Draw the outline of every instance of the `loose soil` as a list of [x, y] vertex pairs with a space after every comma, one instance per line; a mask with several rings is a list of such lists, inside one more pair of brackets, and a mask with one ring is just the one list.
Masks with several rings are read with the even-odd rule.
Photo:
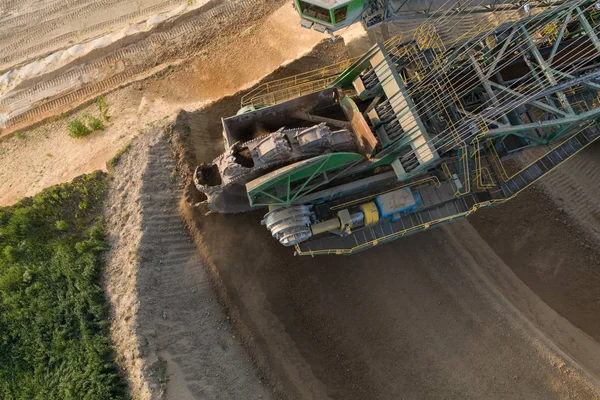
[[[183, 203], [180, 207], [198, 248], [194, 247], [178, 216], [179, 191], [178, 175], [188, 184], [191, 170], [201, 161], [208, 161], [223, 151], [220, 118], [238, 112], [241, 93], [224, 98], [252, 85], [277, 67], [308, 52], [324, 36], [301, 28], [290, 4], [262, 2], [255, 15], [230, 19], [241, 23], [227, 26], [227, 36], [212, 23], [206, 40], [198, 40], [199, 30], [169, 42], [135, 60], [112, 59], [104, 84], [74, 96], [67, 108], [80, 104], [77, 116], [98, 113], [94, 105], [85, 105], [85, 99], [123, 84], [129, 85], [106, 95], [112, 119], [106, 130], [79, 141], [67, 138], [64, 118], [0, 142], [0, 204], [10, 204], [20, 197], [98, 168], [137, 134], [131, 149], [115, 169], [106, 212], [111, 244], [104, 284], [113, 309], [112, 335], [121, 367], [127, 372], [134, 399], [240, 398], [338, 399], [454, 398], [599, 398], [598, 306], [598, 248], [593, 236], [599, 225], [581, 223], [582, 231], [572, 222], [597, 219], [597, 147], [584, 153], [555, 185], [561, 190], [530, 190], [506, 205], [479, 213], [464, 221], [407, 238], [352, 257], [298, 258], [277, 243], [259, 223], [262, 211], [233, 216], [205, 215]], [[288, 76], [344, 59], [347, 55], [342, 41], [321, 43], [315, 51], [272, 73], [268, 79]], [[65, 109], [59, 102], [27, 121], [25, 125]], [[169, 121], [176, 121], [172, 145], [181, 158], [171, 156], [166, 129]], [[22, 6], [33, 13], [42, 5], [28, 0]], [[164, 69], [158, 58], [175, 66]], [[119, 81], [107, 79], [119, 70]], [[190, 39], [199, 45], [186, 48]], [[141, 70], [120, 68], [141, 65]], [[154, 78], [145, 76], [162, 69]], [[215, 301], [215, 289], [222, 303]]]
[[[173, 120], [180, 109], [194, 109], [222, 97], [236, 93], [239, 89], [249, 87], [280, 66], [307, 53], [323, 39], [323, 35], [300, 27], [297, 23], [297, 16], [290, 3], [278, 8], [272, 8], [271, 15], [248, 26], [246, 33], [237, 37], [223, 36], [212, 44], [214, 48], [210, 55], [210, 63], [205, 62], [207, 55], [201, 55], [168, 69], [157, 75], [105, 95], [112, 121], [104, 131], [95, 133], [86, 138], [75, 140], [67, 136], [67, 123], [69, 119], [80, 118], [86, 114], [99, 115], [98, 108], [93, 103], [57, 120], [32, 129], [20, 131], [0, 141], [0, 205], [11, 204], [23, 196], [30, 196], [51, 185], [68, 181], [81, 174], [105, 168], [106, 162], [138, 132], [164, 119]], [[207, 81], [207, 71], [211, 73], [210, 82]]]
[[265, 380], [259, 376], [250, 358], [240, 344], [240, 337], [232, 328], [229, 317], [217, 300], [210, 278], [179, 216], [178, 209], [181, 187], [177, 183], [176, 163], [171, 151], [167, 129], [159, 126], [141, 133], [134, 141], [128, 153], [122, 157], [111, 179], [106, 214], [110, 246], [105, 275], [105, 288], [112, 307], [111, 333], [118, 355], [117, 361], [128, 376], [132, 395], [136, 399], [168, 399], [179, 400], [205, 398], [237, 399], [270, 398], [270, 391]]

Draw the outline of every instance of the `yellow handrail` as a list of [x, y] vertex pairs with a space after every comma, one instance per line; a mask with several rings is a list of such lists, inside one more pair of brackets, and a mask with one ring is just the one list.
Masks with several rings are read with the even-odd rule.
[[345, 60], [314, 70], [309, 71], [295, 75], [263, 83], [244, 95], [241, 102], [242, 106], [253, 104], [253, 99], [261, 95], [283, 90], [293, 88], [301, 84], [309, 83], [313, 81], [320, 80], [324, 78], [335, 77], [345, 70], [360, 57], [355, 57]]

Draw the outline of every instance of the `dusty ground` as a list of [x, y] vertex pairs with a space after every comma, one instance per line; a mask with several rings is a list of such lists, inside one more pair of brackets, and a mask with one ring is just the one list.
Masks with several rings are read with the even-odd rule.
[[[536, 294], [556, 311], [596, 340], [600, 342], [600, 324], [598, 320], [600, 313], [600, 254], [598, 250], [600, 242], [599, 191], [597, 172], [600, 165], [600, 146], [595, 143], [539, 182], [536, 186], [520, 195], [516, 199], [495, 208], [483, 210], [469, 219], [494, 250]], [[525, 155], [526, 160], [532, 158]]]
[[228, 316], [216, 299], [210, 279], [178, 214], [178, 205], [181, 189], [176, 182], [175, 163], [165, 130], [158, 126], [141, 133], [134, 141], [130, 150], [121, 160], [111, 179], [106, 213], [110, 247], [105, 275], [105, 287], [112, 306], [112, 337], [117, 349], [119, 365], [127, 371], [133, 395], [137, 399], [169, 399], [180, 400], [204, 398], [243, 399], [270, 397], [267, 389], [232, 328]]
[[[66, 0], [44, 2], [0, 0], [0, 62], [4, 71], [19, 64], [19, 70], [33, 71], [27, 64], [56, 52], [117, 34], [115, 43], [67, 60], [0, 92], [0, 113], [12, 113], [2, 134], [19, 133], [0, 142], [0, 204], [9, 204], [21, 197], [98, 168], [136, 135], [133, 146], [117, 167], [110, 189], [106, 214], [111, 244], [104, 284], [113, 310], [112, 334], [120, 365], [127, 370], [133, 395], [139, 399], [268, 398], [310, 399], [485, 398], [598, 399], [600, 287], [598, 241], [598, 146], [587, 150], [546, 182], [503, 206], [480, 212], [468, 220], [424, 233], [351, 257], [297, 258], [276, 243], [259, 223], [261, 212], [237, 216], [203, 215], [181, 203], [177, 177], [189, 178], [189, 168], [222, 152], [220, 117], [236, 113], [241, 94], [220, 99], [249, 87], [279, 66], [307, 54], [324, 36], [300, 28], [290, 3], [248, 0], [234, 14], [226, 1], [201, 2], [144, 0], [138, 2]], [[104, 92], [112, 118], [106, 130], [79, 141], [66, 137], [66, 118], [31, 129], [21, 129], [65, 110], [97, 115], [97, 106], [86, 101]], [[316, 50], [268, 76], [274, 80], [346, 58], [344, 42], [322, 43]], [[172, 146], [185, 158], [176, 162], [163, 127], [176, 120], [178, 129]], [[178, 217], [183, 213], [196, 242], [196, 248]], [[366, 44], [357, 40], [348, 51], [355, 55]], [[31, 35], [31, 24], [37, 24], [42, 35]], [[136, 29], [120, 37], [126, 24]], [[153, 17], [179, 9], [166, 19]], [[387, 37], [391, 32], [382, 30], [374, 36]], [[85, 24], [92, 17], [99, 25]], [[346, 38], [361, 33], [346, 31]]]

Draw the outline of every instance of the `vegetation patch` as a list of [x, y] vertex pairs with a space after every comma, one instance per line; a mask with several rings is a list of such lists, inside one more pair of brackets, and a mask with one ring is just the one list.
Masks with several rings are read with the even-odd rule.
[[92, 116], [87, 116], [87, 119], [88, 125], [92, 131], [97, 131], [102, 130], [104, 129], [104, 125], [101, 120]]
[[93, 132], [104, 130], [105, 127], [101, 120], [97, 118], [87, 114], [82, 117], [86, 121], [84, 122], [79, 119], [75, 119], [68, 122], [68, 135], [73, 138], [81, 138], [87, 136]]
[[76, 178], [73, 182], [52, 187], [33, 197], [24, 199], [12, 206], [0, 208], [0, 399], [126, 399], [125, 384], [116, 367], [109, 337], [109, 324], [104, 295], [99, 285], [102, 265], [101, 253], [105, 249], [102, 205], [107, 187], [107, 175], [99, 172]]
[[104, 96], [101, 96], [96, 99], [96, 103], [99, 109], [101, 117], [105, 123], [110, 121], [110, 116], [108, 113], [108, 107], [105, 99]]
[[112, 171], [114, 168], [119, 162], [122, 157], [131, 147], [133, 139], [132, 138], [125, 146], [119, 150], [115, 156], [108, 160], [106, 164], [109, 171]]
[[73, 138], [81, 138], [87, 136], [92, 133], [92, 130], [85, 125], [80, 119], [75, 119], [68, 122], [68, 135]]

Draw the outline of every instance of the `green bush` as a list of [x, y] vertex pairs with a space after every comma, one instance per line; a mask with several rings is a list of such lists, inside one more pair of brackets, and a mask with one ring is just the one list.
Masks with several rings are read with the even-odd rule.
[[87, 136], [93, 132], [79, 119], [75, 119], [68, 122], [68, 135], [73, 138], [81, 138]]
[[[33, 198], [26, 198], [13, 206], [0, 208], [0, 314], [0, 399], [126, 399], [125, 384], [114, 363], [114, 357], [109, 337], [108, 315], [102, 290], [99, 284], [102, 267], [101, 253], [105, 249], [102, 205], [107, 185], [107, 176], [100, 171], [74, 179], [73, 183], [58, 185], [48, 189]], [[83, 202], [87, 205], [83, 210], [80, 206]]]
[[96, 99], [96, 103], [99, 109], [102, 118], [105, 122], [109, 122], [110, 120], [110, 116], [108, 113], [108, 107], [105, 99], [104, 96], [101, 96]]
[[12, 246], [9, 245], [4, 247], [3, 254], [7, 261], [10, 262], [16, 262], [18, 257], [18, 250]]
[[88, 116], [88, 125], [91, 130], [94, 131], [104, 130], [104, 124], [97, 118], [90, 116]]
[[55, 223], [56, 228], [60, 231], [66, 231], [69, 229], [69, 225], [66, 221], [62, 220], [57, 220]]
[[130, 140], [124, 147], [115, 154], [115, 156], [108, 160], [106, 164], [109, 171], [112, 171], [116, 165], [117, 165], [124, 154], [130, 149], [132, 144], [132, 140]]

